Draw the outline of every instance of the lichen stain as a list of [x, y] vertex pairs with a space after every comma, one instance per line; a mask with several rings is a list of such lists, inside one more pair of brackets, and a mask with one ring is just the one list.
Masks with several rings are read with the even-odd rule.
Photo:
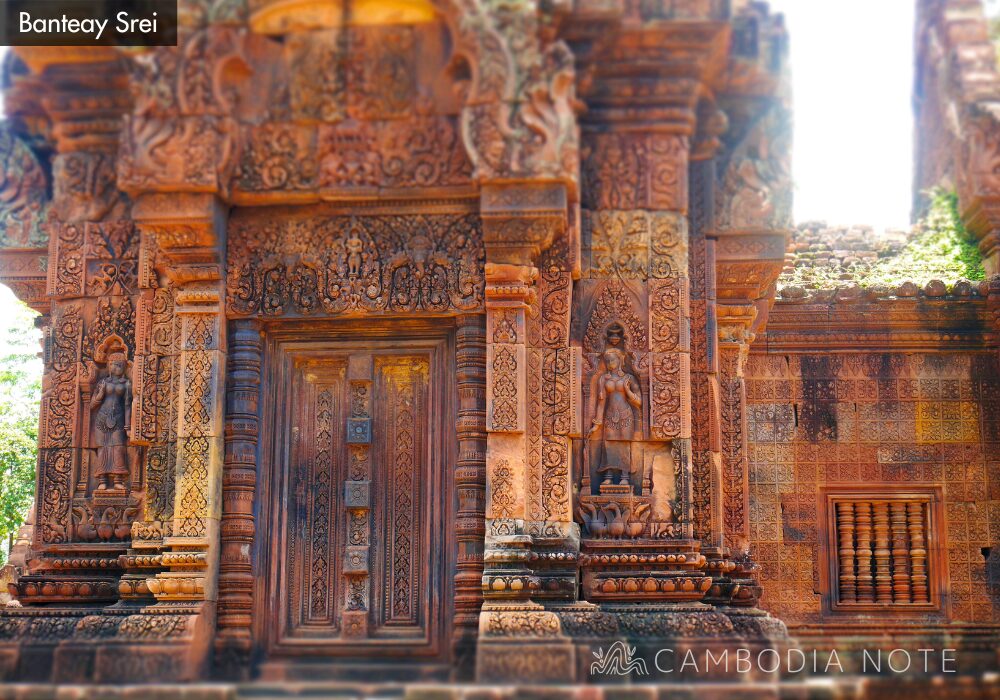
[[830, 358], [826, 356], [803, 356], [800, 363], [802, 382], [803, 400], [799, 413], [799, 424], [807, 440], [812, 443], [823, 441], [836, 441], [838, 437], [838, 428], [835, 410], [836, 398], [834, 373], [830, 366]]

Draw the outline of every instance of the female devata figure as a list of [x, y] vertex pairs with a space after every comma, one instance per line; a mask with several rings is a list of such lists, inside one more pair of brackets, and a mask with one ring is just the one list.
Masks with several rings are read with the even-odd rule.
[[93, 472], [98, 481], [97, 489], [124, 489], [129, 474], [127, 453], [128, 435], [131, 408], [132, 388], [130, 380], [126, 376], [127, 357], [121, 352], [113, 352], [108, 357], [108, 376], [99, 382], [90, 402], [91, 410], [97, 409], [94, 415], [95, 441], [97, 446], [98, 462]]
[[626, 370], [626, 352], [618, 347], [608, 347], [602, 355], [606, 369], [597, 382], [597, 403], [592, 425], [586, 437], [590, 440], [599, 431], [603, 431], [599, 450], [594, 452], [600, 466], [597, 471], [601, 474], [601, 481], [611, 478], [618, 483], [628, 483], [632, 470], [631, 445], [632, 441], [641, 439], [641, 415], [642, 399], [639, 383], [635, 376]]

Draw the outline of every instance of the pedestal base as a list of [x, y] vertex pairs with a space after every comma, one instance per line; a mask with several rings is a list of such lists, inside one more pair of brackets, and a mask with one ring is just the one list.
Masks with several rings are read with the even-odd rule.
[[700, 603], [624, 604], [527, 604], [519, 605], [486, 605], [481, 613], [476, 679], [484, 683], [630, 683], [665, 681], [775, 680], [778, 674], [761, 671], [753, 661], [751, 672], [745, 673], [746, 664], [738, 659], [756, 659], [763, 650], [775, 649], [781, 655], [790, 642], [784, 623], [754, 608], [718, 608]]
[[214, 630], [214, 608], [205, 602], [191, 605], [151, 606], [142, 608], [116, 605], [106, 608], [21, 608], [0, 610], [0, 681], [29, 681], [62, 683], [125, 682], [139, 683], [193, 681], [207, 677], [211, 635]]

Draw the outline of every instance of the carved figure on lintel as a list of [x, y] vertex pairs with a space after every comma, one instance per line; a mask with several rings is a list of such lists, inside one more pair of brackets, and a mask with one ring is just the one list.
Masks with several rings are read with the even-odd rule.
[[357, 235], [356, 231], [352, 231], [351, 236], [346, 242], [348, 271], [348, 275], [352, 278], [358, 277], [361, 273], [361, 267], [363, 259], [364, 241]]
[[[597, 400], [591, 427], [588, 433], [588, 453], [590, 464], [599, 476], [597, 487], [609, 480], [612, 484], [629, 485], [634, 474], [640, 478], [635, 482], [641, 484], [641, 475], [636, 475], [632, 457], [632, 443], [641, 439], [642, 396], [639, 382], [628, 366], [628, 357], [623, 347], [624, 330], [620, 324], [615, 323], [609, 327], [606, 334], [607, 344], [602, 356], [604, 368], [596, 383]], [[600, 433], [599, 442], [593, 439]]]
[[107, 359], [107, 374], [99, 380], [90, 400], [94, 442], [97, 449], [97, 463], [93, 473], [98, 482], [97, 489], [101, 491], [111, 490], [124, 492], [130, 475], [128, 455], [128, 434], [130, 426], [132, 395], [132, 384], [128, 376], [128, 363], [124, 345], [112, 337], [98, 352]]

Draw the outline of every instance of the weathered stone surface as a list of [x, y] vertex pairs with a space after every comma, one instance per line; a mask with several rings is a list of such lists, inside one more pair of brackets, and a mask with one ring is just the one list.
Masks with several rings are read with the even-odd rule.
[[[190, 682], [185, 697], [270, 693], [271, 686], [196, 686], [205, 678], [344, 681], [337, 692], [432, 697], [659, 697], [655, 686], [580, 689], [572, 683], [617, 681], [616, 662], [641, 682], [633, 652], [650, 659], [660, 645], [701, 652], [791, 644], [783, 618], [799, 633], [891, 638], [903, 628], [922, 639], [957, 639], [974, 669], [997, 637], [1000, 473], [996, 343], [1000, 282], [904, 284], [889, 297], [855, 288], [775, 291], [791, 226], [790, 131], [783, 23], [763, 3], [305, 2], [186, 2], [180, 45], [141, 52], [15, 48], [5, 81], [9, 120], [0, 132], [0, 278], [43, 314], [45, 364], [35, 525], [8, 589], [16, 604], [0, 612], [0, 681], [120, 684], [101, 697], [134, 697], [133, 682]], [[973, 148], [956, 160], [966, 217], [991, 254], [992, 148], [999, 132], [961, 112]], [[840, 266], [869, 254], [859, 231], [828, 251]], [[819, 251], [811, 229], [792, 242], [800, 261]], [[406, 682], [476, 679], [498, 685], [441, 687]], [[0, 697], [45, 697], [48, 690], [3, 686]]]

